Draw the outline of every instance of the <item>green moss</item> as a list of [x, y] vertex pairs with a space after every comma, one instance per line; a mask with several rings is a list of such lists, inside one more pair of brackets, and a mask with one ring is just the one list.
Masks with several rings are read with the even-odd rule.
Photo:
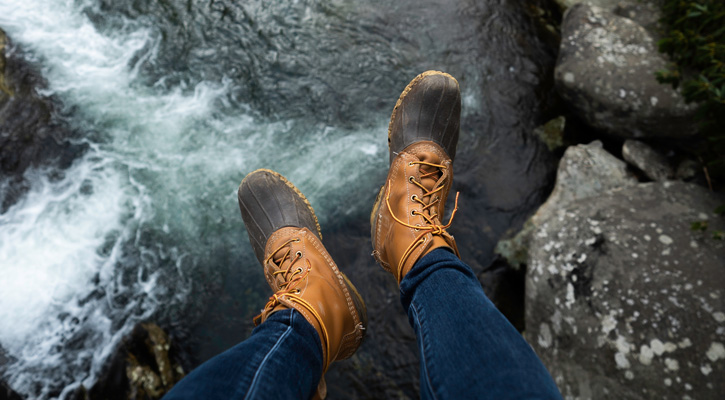
[[725, 0], [664, 0], [662, 21], [665, 28], [664, 38], [658, 42], [660, 51], [669, 55], [674, 62], [670, 70], [657, 72], [657, 77], [660, 82], [672, 84], [675, 88], [681, 87], [684, 98], [687, 102], [696, 102], [701, 105], [697, 117], [703, 135], [707, 138], [705, 142], [697, 151], [714, 177], [725, 178]]

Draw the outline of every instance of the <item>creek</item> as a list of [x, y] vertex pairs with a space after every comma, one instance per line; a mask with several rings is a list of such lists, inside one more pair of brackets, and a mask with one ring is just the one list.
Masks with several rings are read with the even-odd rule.
[[482, 277], [493, 259], [492, 248], [508, 229], [519, 227], [550, 190], [556, 159], [530, 133], [543, 120], [552, 95], [550, 78], [555, 55], [537, 36], [523, 0], [402, 1], [204, 0], [0, 0], [0, 25], [49, 81], [45, 92], [60, 100], [63, 108], [57, 116], [81, 133], [88, 150], [66, 170], [32, 169], [25, 173], [31, 189], [0, 217], [0, 373], [14, 390], [30, 398], [66, 398], [81, 385], [91, 387], [119, 341], [140, 321], [155, 320], [183, 342], [194, 366], [245, 338], [253, 327], [251, 320], [270, 294], [249, 244], [237, 207], [236, 189], [245, 174], [260, 167], [277, 170], [300, 188], [318, 212], [325, 242], [337, 262], [361, 291], [371, 315], [368, 339], [354, 359], [335, 365], [328, 374], [330, 398], [417, 397], [418, 373], [415, 338], [400, 307], [395, 283], [371, 258], [368, 214], [387, 172], [387, 122], [398, 95], [412, 77], [430, 68], [454, 74], [462, 86], [463, 111], [454, 189], [461, 192], [460, 209], [452, 228], [464, 260]]

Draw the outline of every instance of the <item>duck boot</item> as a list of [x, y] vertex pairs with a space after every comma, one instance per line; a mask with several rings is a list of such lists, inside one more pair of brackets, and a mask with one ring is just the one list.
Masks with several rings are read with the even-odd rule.
[[238, 193], [239, 206], [255, 255], [264, 268], [266, 280], [274, 292], [260, 314], [254, 320], [256, 325], [262, 324], [273, 312], [294, 307], [315, 328], [320, 337], [323, 356], [323, 377], [318, 388], [318, 396], [324, 399], [326, 392], [324, 374], [332, 362], [351, 357], [362, 342], [367, 324], [367, 314], [364, 302], [356, 289], [331, 258], [321, 241], [322, 237], [319, 224], [313, 209], [305, 197], [293, 184], [274, 171], [261, 169], [246, 175], [239, 188]]
[[386, 182], [378, 194], [371, 216], [373, 255], [380, 265], [395, 276], [399, 283], [421, 257], [433, 250], [441, 247], [448, 248], [459, 255], [454, 238], [446, 230], [450, 225], [457, 209], [458, 194], [456, 197], [456, 205], [447, 224], [442, 223], [445, 205], [453, 180], [452, 166], [458, 140], [461, 103], [460, 90], [457, 80], [446, 73], [435, 71], [427, 71], [414, 78], [402, 92], [393, 110], [389, 125], [388, 138], [390, 158], [390, 166]]

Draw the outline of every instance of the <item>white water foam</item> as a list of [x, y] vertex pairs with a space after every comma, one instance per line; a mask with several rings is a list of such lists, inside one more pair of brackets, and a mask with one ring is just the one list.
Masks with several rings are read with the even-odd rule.
[[[190, 242], [196, 240], [202, 221], [219, 219], [234, 211], [236, 186], [246, 172], [262, 167], [277, 169], [299, 185], [317, 208], [323, 224], [328, 215], [343, 215], [354, 210], [355, 186], [371, 176], [363, 172], [383, 162], [384, 125], [348, 133], [320, 125], [307, 126], [302, 136], [296, 121], [260, 122], [240, 111], [238, 116], [220, 116], [214, 110], [234, 83], [226, 81], [197, 83], [191, 89], [181, 87], [160, 91], [138, 84], [138, 64], [153, 61], [160, 36], [150, 27], [133, 20], [120, 32], [99, 32], [82, 12], [91, 3], [71, 0], [0, 0], [0, 26], [40, 64], [48, 81], [48, 92], [78, 110], [73, 121], [81, 131], [92, 132], [90, 151], [57, 179], [42, 171], [28, 171], [27, 179], [33, 184], [29, 193], [0, 217], [0, 345], [12, 362], [0, 368], [13, 389], [32, 398], [47, 398], [60, 391], [62, 399], [82, 384], [90, 388], [115, 345], [137, 322], [168, 306], [170, 296], [181, 302], [190, 290], [184, 274], [204, 261]], [[167, 248], [144, 248], [143, 233], [155, 229], [172, 241]], [[178, 279], [167, 282], [161, 279], [156, 265], [163, 257], [170, 258]], [[139, 254], [127, 262], [130, 245]]]
[[[32, 398], [46, 398], [61, 390], [61, 399], [80, 384], [91, 385], [103, 363], [122, 336], [138, 321], [152, 314], [158, 306], [154, 300], [156, 275], [139, 265], [138, 278], [127, 282], [119, 271], [117, 264], [123, 255], [122, 244], [133, 240], [140, 226], [154, 218], [153, 202], [147, 182], [138, 182], [130, 171], [136, 169], [159, 169], [141, 157], [134, 161], [128, 154], [152, 148], [162, 153], [193, 120], [209, 115], [212, 103], [226, 88], [200, 84], [190, 96], [176, 90], [161, 96], [134, 84], [135, 73], [131, 61], [143, 49], [148, 49], [142, 59], [153, 56], [154, 38], [150, 29], [136, 29], [115, 37], [101, 35], [81, 12], [83, 5], [72, 1], [0, 1], [0, 26], [39, 62], [49, 83], [46, 94], [55, 94], [67, 104], [80, 106], [81, 128], [91, 129], [110, 139], [92, 145], [88, 154], [63, 173], [63, 179], [51, 179], [46, 171], [29, 171], [26, 177], [33, 184], [30, 192], [0, 217], [0, 344], [11, 362], [3, 368], [9, 384], [19, 392]], [[186, 289], [182, 286], [174, 289], [182, 296]], [[124, 299], [114, 305], [114, 298]]]

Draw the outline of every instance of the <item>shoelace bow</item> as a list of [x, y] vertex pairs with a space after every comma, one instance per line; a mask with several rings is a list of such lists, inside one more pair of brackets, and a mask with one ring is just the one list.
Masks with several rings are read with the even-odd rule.
[[[416, 185], [424, 192], [422, 197], [430, 199], [427, 202], [415, 195], [410, 198], [424, 206], [421, 211], [413, 210], [411, 215], [421, 215], [428, 225], [412, 225], [405, 222], [395, 216], [389, 202], [391, 182], [388, 182], [388, 188], [386, 196], [386, 203], [391, 215], [395, 221], [405, 226], [413, 229], [422, 231], [414, 240], [406, 250], [398, 265], [397, 272], [397, 278], [400, 283], [403, 266], [407, 259], [418, 246], [426, 242], [425, 235], [429, 234], [442, 236], [444, 230], [451, 226], [454, 217], [458, 209], [458, 204], [459, 192], [456, 192], [455, 205], [447, 224], [443, 225], [435, 223], [435, 219], [439, 214], [432, 214], [433, 206], [441, 201], [439, 196], [433, 199], [433, 195], [443, 190], [444, 186], [436, 184], [437, 188], [429, 191], [422, 183], [417, 181], [411, 176], [409, 182]], [[442, 174], [446, 166], [422, 161], [413, 161], [408, 163], [411, 166], [415, 164], [431, 166], [438, 169], [421, 175], [421, 179], [433, 176], [440, 172]], [[430, 216], [423, 213], [427, 210], [431, 210], [429, 212]]]
[[[322, 340], [325, 346], [325, 372], [329, 364], [329, 339], [327, 330], [320, 315], [309, 302], [299, 296], [300, 291], [297, 287], [309, 274], [312, 266], [308, 259], [304, 259], [308, 267], [306, 270], [301, 267], [293, 268], [296, 262], [302, 259], [302, 253], [298, 250], [292, 258], [292, 250], [290, 244], [300, 242], [300, 238], [288, 239], [265, 259], [265, 265], [271, 261], [278, 269], [272, 273], [275, 278], [278, 275], [282, 275], [283, 281], [280, 285], [280, 289], [270, 297], [262, 312], [253, 319], [255, 326], [259, 325], [263, 316], [269, 311], [281, 303], [280, 299], [283, 298], [291, 302], [298, 304], [309, 311], [317, 321], [322, 331]], [[286, 253], [276, 262], [273, 257], [287, 246]], [[289, 266], [285, 269], [282, 268], [284, 262], [289, 259]]]

